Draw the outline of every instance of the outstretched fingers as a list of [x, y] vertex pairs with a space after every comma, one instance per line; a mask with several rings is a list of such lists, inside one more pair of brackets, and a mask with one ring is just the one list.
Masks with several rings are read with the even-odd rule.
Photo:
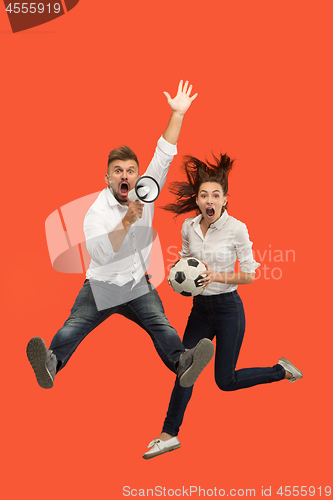
[[183, 80], [180, 80], [178, 87], [178, 93], [181, 92], [182, 92], [183, 82]]
[[163, 93], [166, 97], [168, 101], [171, 100], [171, 97], [169, 93], [165, 91], [163, 91]]
[[[190, 96], [193, 88], [193, 85], [189, 85], [189, 81], [186, 81], [182, 91], [184, 93], [189, 97], [190, 97], [191, 103], [198, 95], [198, 93], [194, 94], [191, 98]], [[181, 80], [178, 90], [178, 92], [181, 87], [181, 83], [182, 85], [183, 80]]]
[[167, 91], [163, 91], [163, 93], [167, 99], [169, 105], [174, 112], [178, 112], [183, 115], [184, 115], [190, 106], [192, 102], [198, 95], [198, 92], [192, 96], [191, 95], [192, 90], [193, 86], [189, 84], [188, 80], [185, 81], [185, 85], [183, 80], [180, 80], [178, 87], [178, 91], [176, 96], [173, 99]]

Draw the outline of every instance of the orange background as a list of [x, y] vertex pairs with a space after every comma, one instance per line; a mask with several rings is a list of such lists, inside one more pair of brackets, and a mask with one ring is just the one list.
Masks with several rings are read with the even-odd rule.
[[[330, 267], [331, 253], [331, 179], [332, 69], [331, 2], [210, 1], [201, 3], [81, 1], [72, 11], [46, 25], [12, 35], [4, 8], [0, 8], [1, 78], [1, 140], [2, 328], [1, 366], [2, 392], [1, 492], [4, 499], [121, 499], [123, 485], [138, 488], [197, 486], [204, 488], [257, 488], [272, 486], [273, 493], [282, 485], [329, 486], [331, 478], [332, 416], [331, 361], [332, 345]], [[190, 79], [199, 95], [186, 115], [179, 143], [179, 154], [171, 166], [168, 182], [179, 178], [181, 155], [190, 154], [203, 158], [211, 152], [227, 152], [238, 159], [230, 178], [229, 213], [247, 224], [255, 252], [295, 250], [295, 262], [269, 262], [268, 254], [261, 266], [282, 268], [281, 280], [260, 278], [250, 286], [238, 287], [246, 309], [247, 330], [237, 367], [273, 365], [281, 355], [289, 358], [304, 371], [304, 379], [294, 385], [284, 382], [223, 394], [214, 384], [212, 362], [199, 379], [180, 434], [181, 449], [146, 462], [141, 457], [149, 441], [159, 435], [174, 378], [159, 359], [147, 334], [120, 316], [114, 316], [88, 336], [56, 381], [52, 392], [38, 387], [24, 351], [31, 336], [42, 336], [48, 344], [67, 316], [84, 279], [82, 274], [61, 274], [52, 269], [46, 245], [44, 223], [49, 214], [64, 204], [103, 188], [108, 151], [125, 142], [136, 151], [143, 171], [170, 116], [163, 89], [174, 95], [180, 78]], [[160, 237], [167, 267], [171, 244], [180, 247], [180, 221], [173, 223], [171, 215], [158, 208], [172, 198], [165, 187], [156, 205], [155, 225]], [[192, 301], [175, 295], [164, 282], [158, 289], [170, 321], [182, 335]]]

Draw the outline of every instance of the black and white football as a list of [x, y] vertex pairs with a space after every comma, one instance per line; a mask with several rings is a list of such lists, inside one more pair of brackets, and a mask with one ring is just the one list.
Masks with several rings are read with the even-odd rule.
[[206, 266], [199, 260], [193, 257], [189, 257], [178, 260], [172, 267], [168, 279], [169, 284], [171, 285], [174, 291], [184, 296], [195, 296], [202, 293], [203, 289], [198, 283], [204, 276], [201, 274], [206, 272]]

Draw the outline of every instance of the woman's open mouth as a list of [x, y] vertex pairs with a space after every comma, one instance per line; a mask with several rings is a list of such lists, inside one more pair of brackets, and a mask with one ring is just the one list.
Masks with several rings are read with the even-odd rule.
[[128, 183], [124, 182], [123, 181], [120, 185], [119, 190], [120, 195], [124, 197], [128, 197], [127, 196], [129, 190], [129, 186]]
[[213, 218], [215, 214], [215, 212], [214, 208], [206, 208], [206, 214], [208, 218]]

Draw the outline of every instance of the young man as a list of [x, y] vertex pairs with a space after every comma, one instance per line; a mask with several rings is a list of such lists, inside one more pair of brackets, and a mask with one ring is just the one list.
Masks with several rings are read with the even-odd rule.
[[[125, 146], [112, 151], [109, 156], [108, 171], [104, 178], [108, 186], [102, 191], [86, 215], [84, 225], [87, 249], [91, 257], [91, 262], [86, 275], [86, 280], [63, 327], [55, 335], [48, 350], [42, 338], [35, 337], [30, 340], [27, 347], [27, 354], [39, 384], [43, 388], [52, 388], [56, 373], [63, 368], [82, 340], [97, 326], [114, 313], [120, 314], [140, 325], [149, 334], [160, 357], [167, 367], [178, 375], [179, 383], [185, 388], [193, 385], [198, 376], [213, 356], [213, 343], [205, 338], [192, 349], [186, 351], [177, 334], [165, 316], [162, 304], [156, 290], [152, 287], [146, 274], [150, 258], [152, 238], [153, 203], [142, 204], [139, 200], [130, 203], [127, 196], [129, 191], [133, 189], [139, 177], [139, 168], [137, 158], [131, 149]], [[164, 185], [169, 166], [177, 150], [176, 145], [181, 129], [184, 115], [197, 95], [191, 96], [192, 87], [181, 81], [175, 98], [164, 92], [172, 111], [168, 125], [157, 145], [154, 156], [145, 174], [156, 180], [161, 189]]]

